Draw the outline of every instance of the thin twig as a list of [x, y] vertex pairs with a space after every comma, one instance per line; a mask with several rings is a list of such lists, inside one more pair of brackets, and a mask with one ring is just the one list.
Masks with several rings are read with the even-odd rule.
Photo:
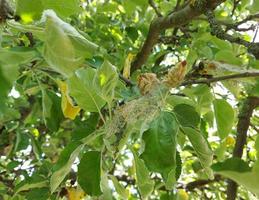
[[217, 77], [209, 78], [208, 79], [194, 80], [186, 81], [181, 84], [181, 86], [191, 85], [192, 84], [209, 84], [215, 82], [227, 80], [234, 79], [238, 79], [252, 77], [257, 77], [259, 76], [259, 72], [244, 72], [246, 73], [241, 73], [229, 75]]
[[34, 37], [33, 39], [33, 34], [30, 32], [26, 32], [25, 35], [28, 39], [30, 43], [29, 47], [33, 47], [35, 44]]
[[238, 5], [241, 1], [242, 0], [234, 0], [234, 3], [233, 8], [231, 14], [231, 16], [233, 16]]
[[252, 42], [254, 43], [256, 39], [258, 33], [258, 29], [259, 25], [258, 26], [257, 24], [256, 29]]
[[227, 33], [222, 29], [220, 25], [215, 18], [213, 11], [209, 10], [205, 13], [208, 18], [208, 20], [210, 24], [211, 30], [211, 34], [214, 35], [220, 39], [230, 41], [228, 42], [239, 44], [244, 46], [247, 47], [249, 53], [253, 54], [257, 60], [258, 58], [259, 60], [259, 43], [257, 43], [249, 42], [239, 37], [236, 37]]
[[158, 7], [154, 1], [153, 0], [149, 0], [149, 3], [150, 5], [154, 10], [158, 17], [162, 17], [162, 13], [159, 11]]
[[126, 82], [124, 83], [128, 86], [134, 86], [135, 84], [130, 80], [126, 78], [121, 74], [119, 74], [119, 78], [124, 82]]

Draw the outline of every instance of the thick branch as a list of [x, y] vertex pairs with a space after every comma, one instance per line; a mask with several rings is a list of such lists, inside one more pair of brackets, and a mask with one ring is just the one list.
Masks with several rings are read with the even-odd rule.
[[135, 60], [132, 64], [131, 70], [134, 71], [140, 68], [146, 61], [154, 46], [158, 41], [160, 32], [170, 28], [180, 26], [186, 24], [196, 17], [197, 17], [202, 14], [205, 13], [206, 10], [210, 9], [214, 9], [220, 4], [226, 0], [198, 0], [200, 1], [196, 1], [192, 4], [189, 4], [184, 7], [181, 9], [174, 12], [167, 16], [154, 19], [150, 26], [148, 35], [140, 51], [137, 55]]
[[181, 84], [181, 86], [184, 86], [194, 84], [209, 84], [213, 82], [223, 81], [225, 80], [236, 79], [252, 77], [259, 77], [259, 72], [244, 72], [246, 73], [241, 73], [229, 75], [217, 77], [205, 79], [198, 80], [194, 80], [186, 81]]
[[253, 54], [257, 60], [258, 58], [259, 60], [259, 43], [251, 43], [239, 37], [235, 37], [229, 34], [224, 31], [216, 20], [215, 17], [214, 13], [210, 10], [209, 9], [206, 13], [209, 22], [211, 27], [211, 34], [214, 35], [220, 39], [230, 41], [228, 42], [239, 44], [244, 46], [247, 47], [249, 53]]
[[[247, 137], [247, 133], [250, 123], [250, 118], [252, 117], [253, 111], [255, 108], [259, 106], [259, 97], [251, 97], [253, 96], [249, 97], [244, 101], [242, 106], [238, 117], [237, 132], [237, 136], [236, 141], [233, 152], [233, 157], [237, 157], [241, 158], [243, 153], [244, 145], [245, 147]], [[238, 184], [231, 180], [228, 180], [229, 183], [227, 189], [227, 200], [234, 200], [236, 199]]]

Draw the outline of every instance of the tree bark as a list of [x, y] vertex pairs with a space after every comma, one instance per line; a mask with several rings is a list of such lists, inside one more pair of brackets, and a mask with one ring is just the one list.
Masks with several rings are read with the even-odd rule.
[[[255, 97], [251, 96], [246, 98], [241, 107], [240, 112], [238, 117], [237, 132], [237, 136], [236, 141], [233, 152], [233, 157], [236, 157], [241, 158], [243, 154], [243, 150], [246, 143], [247, 136], [247, 132], [250, 124], [250, 120], [252, 116], [253, 112], [254, 109], [259, 106], [259, 97]], [[238, 186], [237, 183], [232, 180], [228, 179], [227, 194], [227, 200], [234, 200], [236, 199]]]

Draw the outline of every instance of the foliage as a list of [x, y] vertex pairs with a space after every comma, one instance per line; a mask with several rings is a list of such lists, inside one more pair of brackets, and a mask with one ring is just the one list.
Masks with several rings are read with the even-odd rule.
[[[259, 173], [258, 168], [259, 142], [259, 114], [257, 108], [259, 104], [259, 46], [257, 33], [259, 14], [259, 1], [203, 0], [184, 1], [178, 0], [25, 0], [1, 0], [0, 6], [0, 199], [8, 200], [61, 199], [77, 200], [82, 199], [159, 199], [167, 200], [196, 199], [234, 199], [236, 195], [244, 200], [259, 197]], [[226, 188], [227, 178], [233, 180], [240, 186], [236, 194], [228, 194], [231, 184]]]

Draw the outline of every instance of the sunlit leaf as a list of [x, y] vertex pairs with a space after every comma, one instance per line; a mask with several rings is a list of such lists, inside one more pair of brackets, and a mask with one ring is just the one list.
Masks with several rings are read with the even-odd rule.
[[182, 128], [184, 132], [187, 136], [191, 143], [203, 168], [204, 168], [205, 172], [210, 179], [213, 178], [213, 174], [210, 168], [213, 158], [213, 153], [209, 145], [208, 141], [206, 141], [206, 140], [201, 133], [196, 130], [192, 128], [186, 127], [182, 127]]
[[71, 76], [75, 70], [79, 67], [82, 62], [82, 58], [78, 57], [76, 57], [76, 53], [75, 52], [74, 47], [70, 39], [58, 22], [59, 19], [55, 16], [49, 15], [46, 20], [46, 27], [45, 31], [46, 35], [43, 55], [45, 59], [50, 66], [50, 67], [67, 77]]
[[65, 17], [67, 17], [71, 15], [78, 14], [80, 10], [80, 1], [78, 0], [54, 0], [56, 1], [50, 0], [41, 0], [44, 7], [44, 9], [52, 9], [59, 15]]
[[118, 75], [115, 67], [105, 60], [103, 64], [102, 64], [100, 68], [98, 68], [95, 77], [95, 82], [97, 91], [101, 97], [107, 101], [107, 102], [111, 102], [114, 96], [114, 90], [117, 84], [118, 79]]
[[78, 105], [85, 110], [91, 112], [98, 112], [101, 110], [102, 106], [104, 106], [105, 102], [101, 96], [97, 93], [98, 89], [95, 85], [94, 82], [94, 78], [96, 75], [96, 70], [95, 70], [91, 68], [86, 68], [88, 69], [81, 69], [77, 70], [75, 74], [71, 77], [70, 77], [68, 81], [69, 91], [72, 97], [74, 97]]
[[221, 139], [223, 139], [228, 136], [229, 133], [231, 132], [234, 121], [235, 114], [233, 109], [231, 105], [226, 101], [223, 99], [218, 99], [213, 101], [215, 115], [218, 131], [218, 133]]

